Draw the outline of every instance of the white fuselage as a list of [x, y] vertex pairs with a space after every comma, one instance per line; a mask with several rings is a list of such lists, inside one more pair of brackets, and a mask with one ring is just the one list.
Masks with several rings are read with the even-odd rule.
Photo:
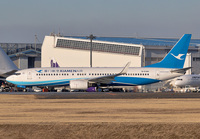
[[183, 87], [187, 86], [198, 87], [200, 86], [200, 75], [183, 75], [185, 76], [178, 77], [175, 82], [175, 85], [179, 87]]
[[[124, 68], [117, 68], [111, 67], [113, 68], [38, 68], [21, 70], [15, 73], [15, 75], [9, 76], [6, 80], [11, 83], [18, 85], [31, 86], [51, 86], [64, 85], [68, 85], [71, 80], [86, 80], [103, 76], [108, 76], [113, 74], [117, 74]], [[108, 84], [111, 85], [116, 86], [127, 85], [144, 85], [154, 83], [161, 81], [166, 80], [183, 75], [182, 73], [170, 72], [174, 69], [166, 68], [150, 68], [144, 67], [142, 68], [128, 68], [128, 70], [127, 74], [121, 75], [114, 78], [115, 79]]]

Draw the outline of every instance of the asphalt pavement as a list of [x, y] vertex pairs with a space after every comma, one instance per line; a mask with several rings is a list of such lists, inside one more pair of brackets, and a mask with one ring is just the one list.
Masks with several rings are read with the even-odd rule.
[[172, 92], [154, 93], [143, 93], [139, 92], [135, 93], [131, 92], [0, 92], [0, 96], [1, 94], [14, 95], [33, 95], [38, 99], [143, 99], [156, 98], [154, 99], [163, 98], [200, 98], [200, 93], [176, 93]]

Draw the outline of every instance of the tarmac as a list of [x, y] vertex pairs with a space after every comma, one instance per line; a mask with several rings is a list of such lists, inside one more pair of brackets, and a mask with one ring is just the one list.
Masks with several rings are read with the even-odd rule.
[[17, 95], [34, 95], [36, 98], [41, 99], [137, 99], [160, 98], [200, 98], [200, 93], [180, 93], [168, 92], [150, 93], [145, 93], [139, 92], [135, 93], [131, 92], [0, 92], [0, 94]]

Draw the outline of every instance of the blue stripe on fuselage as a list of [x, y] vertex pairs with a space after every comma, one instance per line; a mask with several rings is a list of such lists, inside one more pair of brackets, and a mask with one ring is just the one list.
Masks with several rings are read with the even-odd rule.
[[42, 81], [34, 81], [36, 82], [30, 81], [25, 81], [27, 82], [21, 81], [7, 81], [9, 82], [17, 85], [32, 86], [51, 86], [60, 85], [58, 86], [62, 85], [66, 85], [70, 83], [68, 82], [72, 79], [63, 79], [61, 80], [56, 80]]
[[138, 85], [144, 85], [154, 83], [161, 81], [159, 80], [148, 78], [133, 77], [115, 77], [115, 81], [112, 82], [115, 83], [127, 84]]
[[[115, 80], [111, 82], [110, 86], [111, 85], [122, 86], [122, 85], [126, 86], [126, 85], [130, 86], [137, 85], [142, 85], [154, 83], [161, 81], [159, 80], [148, 78], [132, 77], [115, 77]], [[22, 81], [7, 81], [9, 82], [17, 85], [32, 86], [53, 86], [60, 85], [58, 86], [64, 85], [68, 85], [70, 80], [77, 80], [81, 78], [74, 78], [72, 79], [65, 79], [57, 80], [41, 81], [34, 81], [36, 82], [30, 81], [26, 82]]]

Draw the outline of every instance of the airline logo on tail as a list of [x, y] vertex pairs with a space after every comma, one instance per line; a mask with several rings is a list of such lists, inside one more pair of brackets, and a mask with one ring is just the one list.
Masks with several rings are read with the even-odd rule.
[[52, 58], [50, 62], [51, 67], [60, 67], [56, 60], [54, 59], [56, 58]]
[[186, 54], [180, 54], [177, 56], [175, 56], [175, 55], [171, 53], [171, 55], [175, 57], [176, 59], [180, 60], [184, 60], [184, 58], [180, 58], [184, 55]]

